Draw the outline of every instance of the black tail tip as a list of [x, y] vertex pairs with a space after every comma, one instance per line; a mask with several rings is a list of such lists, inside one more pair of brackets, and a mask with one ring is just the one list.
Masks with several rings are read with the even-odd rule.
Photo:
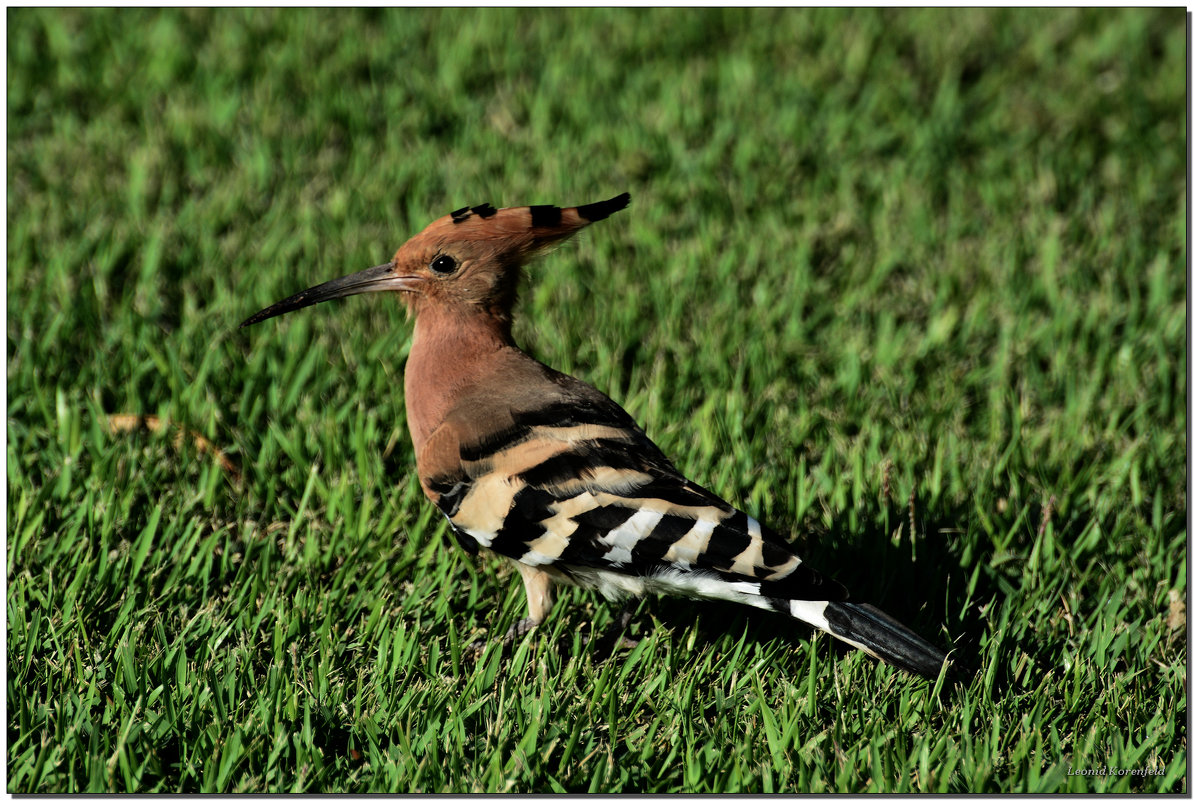
[[631, 196], [627, 191], [613, 198], [575, 207], [578, 215], [591, 222], [602, 220], [623, 209], [629, 205]]
[[870, 604], [859, 604], [848, 602], [830, 602], [824, 612], [832, 634], [873, 653], [885, 662], [931, 680], [936, 679], [947, 659], [946, 654], [894, 619]]

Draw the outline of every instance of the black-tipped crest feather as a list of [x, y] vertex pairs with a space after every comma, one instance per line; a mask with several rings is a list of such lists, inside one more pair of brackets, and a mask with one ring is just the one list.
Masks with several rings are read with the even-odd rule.
[[602, 220], [614, 213], [627, 207], [631, 197], [629, 193], [622, 193], [616, 197], [576, 207], [578, 215], [591, 222]]

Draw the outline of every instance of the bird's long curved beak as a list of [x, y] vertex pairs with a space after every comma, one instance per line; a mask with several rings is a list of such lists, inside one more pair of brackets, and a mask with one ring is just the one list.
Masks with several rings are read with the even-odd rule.
[[359, 272], [338, 278], [300, 292], [256, 313], [242, 323], [240, 327], [246, 327], [270, 318], [325, 301], [362, 293], [384, 291], [416, 291], [420, 278], [396, 273], [397, 267], [394, 261], [363, 270]]

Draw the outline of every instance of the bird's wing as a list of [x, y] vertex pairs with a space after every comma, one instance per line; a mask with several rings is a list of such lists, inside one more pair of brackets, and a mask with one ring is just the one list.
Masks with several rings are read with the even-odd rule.
[[[581, 571], [604, 571], [635, 577], [734, 582], [736, 587], [773, 599], [840, 600], [848, 596], [844, 587], [803, 564], [782, 539], [752, 518], [683, 476], [619, 405], [587, 384], [551, 371], [552, 392], [540, 395], [534, 404], [518, 404], [502, 398], [499, 415], [478, 415], [474, 404], [429, 440], [428, 464], [425, 488], [461, 536], [532, 567], [549, 568], [566, 575]], [[488, 420], [483, 431], [468, 428], [479, 420]]]

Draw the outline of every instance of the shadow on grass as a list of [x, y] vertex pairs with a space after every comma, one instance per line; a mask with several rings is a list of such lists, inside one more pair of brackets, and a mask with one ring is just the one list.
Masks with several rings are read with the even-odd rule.
[[[844, 525], [804, 527], [804, 534], [793, 547], [812, 566], [848, 586], [853, 601], [874, 604], [950, 654], [952, 684], [970, 685], [981, 664], [980, 643], [990, 624], [983, 612], [990, 603], [1005, 596], [1005, 580], [988, 567], [995, 550], [987, 538], [965, 536], [970, 525], [970, 513], [962, 507], [930, 510], [917, 524], [917, 535], [909, 536], [910, 524], [906, 512], [902, 517], [889, 507], [887, 519], [893, 529], [899, 527], [900, 537], [893, 536], [884, 520], [866, 520], [850, 529]], [[807, 642], [814, 629], [778, 614], [727, 602], [704, 601], [697, 603], [675, 598], [650, 599], [648, 609], [677, 638], [687, 635], [700, 618], [697, 641], [709, 645], [724, 635], [739, 636], [745, 627], [750, 641], [767, 642], [778, 639], [797, 649]], [[1001, 662], [1013, 663], [1018, 648], [1049, 664], [1060, 658], [1060, 649], [1048, 649], [1035, 642], [1016, 642], [1010, 654], [1004, 648]], [[1001, 665], [992, 691], [998, 693], [1010, 673], [1011, 664]], [[971, 549], [971, 568], [962, 567], [959, 554], [968, 543]], [[834, 639], [835, 651], [843, 657], [854, 649]], [[972, 592], [967, 590], [977, 563], [979, 567]]]

